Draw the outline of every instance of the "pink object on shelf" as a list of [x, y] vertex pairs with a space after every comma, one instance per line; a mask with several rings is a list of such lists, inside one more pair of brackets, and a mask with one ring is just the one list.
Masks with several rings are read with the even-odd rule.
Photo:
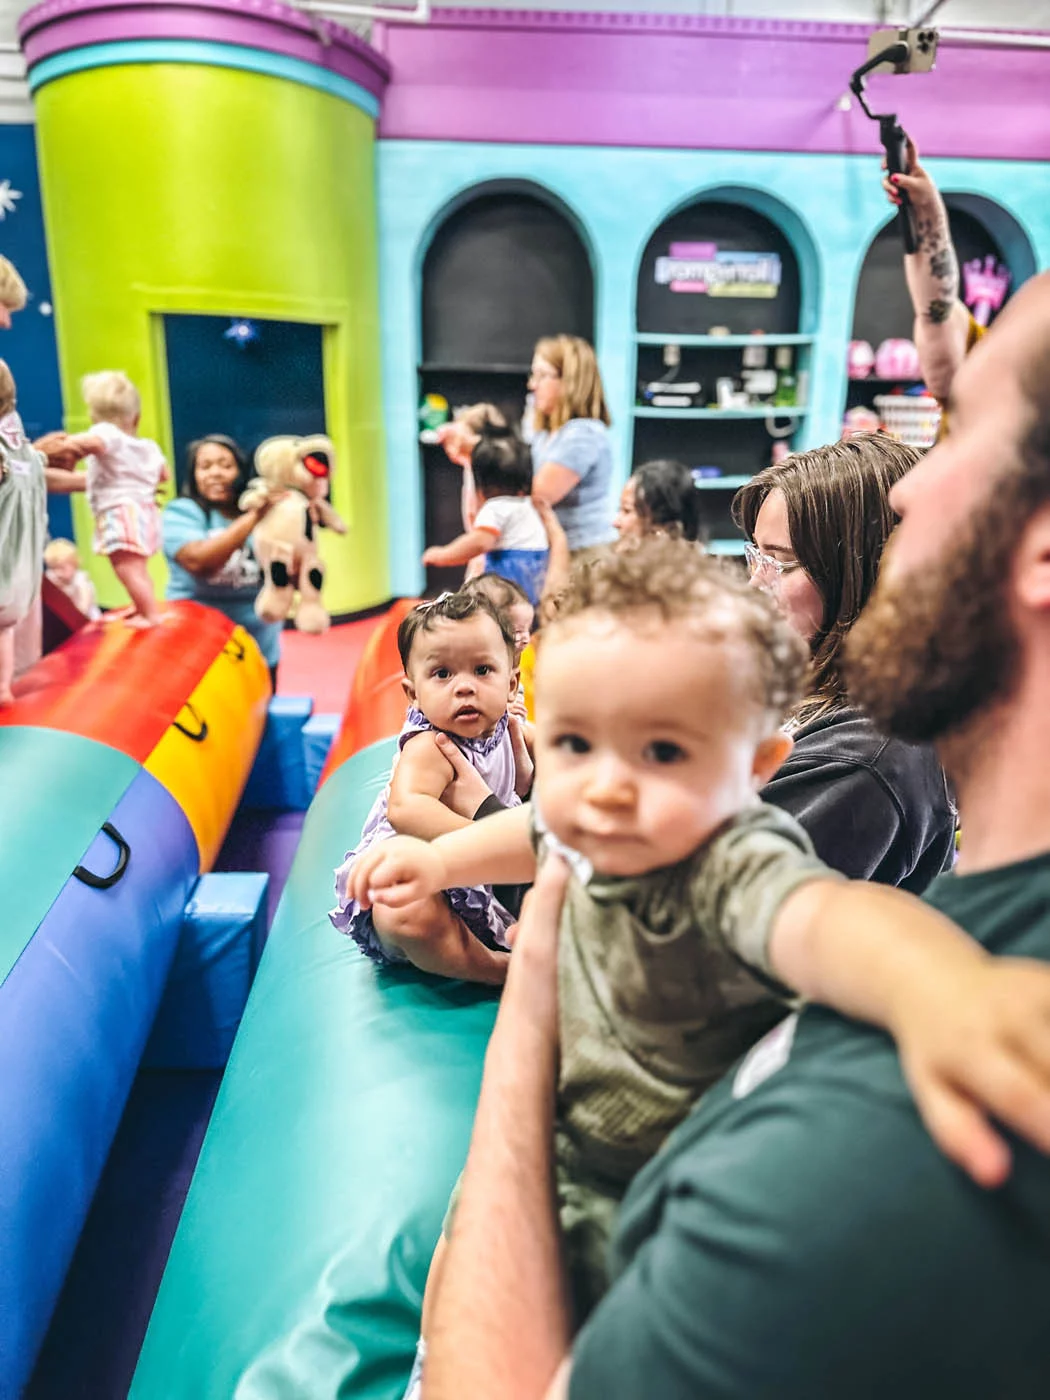
[[917, 380], [922, 376], [917, 348], [911, 340], [903, 339], [887, 339], [879, 346], [875, 359], [876, 376], [881, 379]]
[[872, 409], [862, 406], [857, 406], [846, 413], [843, 422], [840, 437], [844, 439], [860, 433], [877, 432], [882, 428], [882, 421], [880, 415]]
[[869, 377], [875, 362], [875, 353], [869, 342], [861, 340], [854, 340], [849, 343], [847, 360], [848, 376], [851, 380], [862, 380]]
[[962, 270], [965, 304], [970, 310], [976, 322], [983, 327], [987, 326], [993, 312], [998, 312], [1006, 297], [1011, 279], [1010, 271], [1002, 264], [998, 263], [994, 255], [988, 254], [982, 262], [978, 257], [964, 264]]

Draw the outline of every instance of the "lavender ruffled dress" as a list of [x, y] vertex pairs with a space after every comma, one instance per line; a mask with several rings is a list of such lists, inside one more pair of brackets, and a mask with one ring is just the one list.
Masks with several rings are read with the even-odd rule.
[[[384, 947], [374, 927], [371, 910], [363, 910], [355, 900], [346, 898], [346, 884], [352, 863], [364, 850], [396, 834], [386, 815], [390, 789], [389, 782], [370, 812], [357, 847], [350, 851], [334, 875], [337, 907], [328, 914], [335, 929], [351, 936], [366, 955], [380, 963], [400, 960]], [[504, 714], [490, 738], [471, 740], [449, 735], [501, 803], [507, 807], [521, 804], [515, 790], [516, 771], [508, 722]], [[451, 908], [477, 939], [490, 948], [507, 948], [506, 932], [516, 919], [495, 897], [490, 886], [478, 886], [444, 891]], [[410, 706], [399, 738], [395, 766], [407, 741], [417, 734], [436, 729], [420, 711]]]

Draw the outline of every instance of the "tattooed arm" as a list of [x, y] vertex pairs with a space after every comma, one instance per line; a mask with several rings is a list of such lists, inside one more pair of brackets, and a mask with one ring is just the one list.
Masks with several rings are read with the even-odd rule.
[[923, 374], [930, 392], [939, 399], [946, 400], [952, 380], [967, 351], [971, 315], [959, 297], [959, 265], [950, 234], [947, 212], [936, 185], [919, 163], [917, 149], [909, 139], [907, 153], [907, 173], [884, 178], [883, 185], [892, 203], [899, 205], [901, 191], [909, 195], [918, 251], [904, 257], [905, 273], [915, 314], [914, 334]]

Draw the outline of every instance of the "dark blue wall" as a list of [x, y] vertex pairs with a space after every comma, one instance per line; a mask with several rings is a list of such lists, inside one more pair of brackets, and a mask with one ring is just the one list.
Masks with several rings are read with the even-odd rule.
[[[13, 211], [6, 211], [0, 221], [0, 252], [14, 263], [30, 292], [26, 309], [14, 317], [12, 329], [0, 338], [0, 355], [9, 363], [18, 387], [18, 406], [28, 435], [32, 438], [62, 425], [62, 409], [53, 315], [41, 312], [41, 306], [51, 307], [51, 292], [43, 225], [33, 125], [0, 125], [0, 182], [8, 182], [11, 190], [20, 192]], [[53, 497], [48, 500], [52, 535], [72, 535], [68, 497]]]

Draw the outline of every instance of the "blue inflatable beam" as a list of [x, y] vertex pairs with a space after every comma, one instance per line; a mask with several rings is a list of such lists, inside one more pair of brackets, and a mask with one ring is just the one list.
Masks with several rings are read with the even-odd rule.
[[[175, 800], [151, 775], [141, 770], [111, 813], [111, 830], [126, 837], [129, 849], [123, 875], [106, 889], [71, 875], [0, 989], [0, 1400], [17, 1400], [29, 1377], [72, 1256], [151, 1027], [175, 951], [184, 908], [197, 876], [197, 845], [188, 822]], [[120, 847], [115, 836], [102, 832], [81, 859], [81, 870], [105, 878], [117, 869]]]

